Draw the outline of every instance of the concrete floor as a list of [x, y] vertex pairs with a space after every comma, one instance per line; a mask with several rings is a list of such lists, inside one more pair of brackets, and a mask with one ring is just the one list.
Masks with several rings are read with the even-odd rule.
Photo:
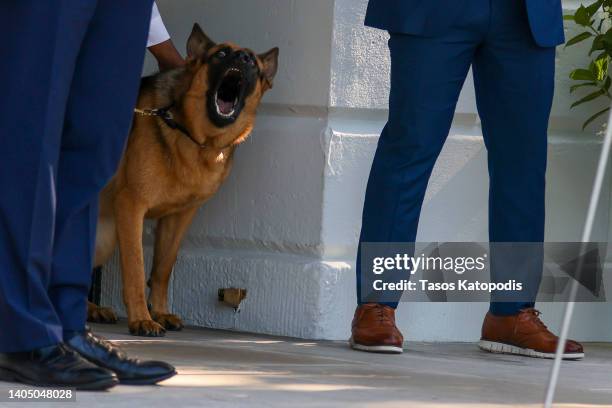
[[[181, 332], [168, 334], [165, 338], [152, 340], [127, 336], [125, 324], [114, 326], [93, 326], [96, 332], [119, 343], [132, 355], [147, 359], [163, 359], [177, 366], [180, 374], [158, 386], [144, 387], [120, 386], [103, 393], [78, 392], [76, 403], [63, 406], [117, 407], [319, 407], [344, 406], [385, 408], [396, 407], [540, 407], [551, 365], [550, 361], [487, 354], [479, 351], [474, 344], [408, 344], [404, 355], [378, 355], [352, 351], [342, 342], [318, 342], [203, 329], [187, 329]], [[612, 407], [612, 344], [587, 344], [587, 359], [580, 362], [571, 362], [564, 365], [557, 399], [559, 407]], [[52, 405], [60, 404], [20, 403], [19, 407]], [[6, 394], [9, 384], [0, 382], [0, 395]]]

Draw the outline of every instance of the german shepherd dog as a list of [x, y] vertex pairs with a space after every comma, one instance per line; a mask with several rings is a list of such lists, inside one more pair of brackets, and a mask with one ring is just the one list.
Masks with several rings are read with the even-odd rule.
[[[143, 79], [134, 120], [125, 152], [115, 176], [101, 193], [95, 261], [96, 266], [102, 265], [113, 254], [118, 241], [122, 271], [123, 299], [127, 309], [129, 332], [134, 335], [157, 337], [163, 336], [166, 330], [180, 330], [183, 326], [181, 319], [169, 312], [167, 302], [168, 283], [182, 239], [199, 207], [216, 193], [230, 172], [235, 148], [248, 137], [253, 128], [257, 109], [264, 94], [271, 88], [277, 71], [279, 51], [277, 47], [261, 55], [231, 43], [216, 44], [205, 35], [199, 25], [195, 24], [187, 43], [188, 59], [185, 67], [157, 74]], [[142, 242], [144, 218], [157, 220], [152, 273], [149, 281], [150, 295], [145, 298], [145, 277]], [[88, 320], [110, 323], [117, 321], [113, 310], [89, 303]]]

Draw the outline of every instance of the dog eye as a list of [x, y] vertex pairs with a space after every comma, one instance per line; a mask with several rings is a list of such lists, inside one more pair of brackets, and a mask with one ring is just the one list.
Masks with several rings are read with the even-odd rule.
[[224, 51], [222, 50], [218, 52], [216, 56], [218, 57], [216, 58], [222, 59], [226, 57], [227, 55], [228, 54]]
[[255, 66], [256, 64], [256, 60], [255, 56], [251, 53], [248, 53], [248, 64], [251, 66]]

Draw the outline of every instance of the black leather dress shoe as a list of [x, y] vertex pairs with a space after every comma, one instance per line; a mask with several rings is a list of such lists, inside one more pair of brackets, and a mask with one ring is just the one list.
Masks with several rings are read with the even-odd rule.
[[45, 387], [59, 387], [74, 388], [80, 390], [105, 390], [118, 384], [118, 378], [113, 372], [95, 365], [86, 360], [62, 343], [26, 352], [12, 353], [0, 353], [0, 381], [16, 382]]
[[85, 331], [74, 334], [69, 338], [65, 340], [67, 345], [91, 362], [99, 366], [114, 371], [122, 384], [143, 385], [154, 384], [167, 379], [176, 375], [176, 371], [174, 367], [164, 362], [156, 361], [142, 361], [130, 358], [121, 350], [110, 342], [93, 334], [88, 328]]

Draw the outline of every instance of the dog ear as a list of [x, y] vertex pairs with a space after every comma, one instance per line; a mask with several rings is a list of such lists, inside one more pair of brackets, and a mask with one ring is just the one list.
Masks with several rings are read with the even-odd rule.
[[202, 30], [198, 23], [195, 23], [193, 27], [192, 32], [187, 42], [187, 51], [189, 59], [196, 59], [202, 56], [211, 48], [216, 45]]
[[263, 54], [260, 54], [258, 57], [262, 63], [263, 67], [262, 74], [264, 75], [266, 90], [272, 88], [273, 84], [274, 76], [275, 78], [278, 68], [279, 47], [276, 47]]

